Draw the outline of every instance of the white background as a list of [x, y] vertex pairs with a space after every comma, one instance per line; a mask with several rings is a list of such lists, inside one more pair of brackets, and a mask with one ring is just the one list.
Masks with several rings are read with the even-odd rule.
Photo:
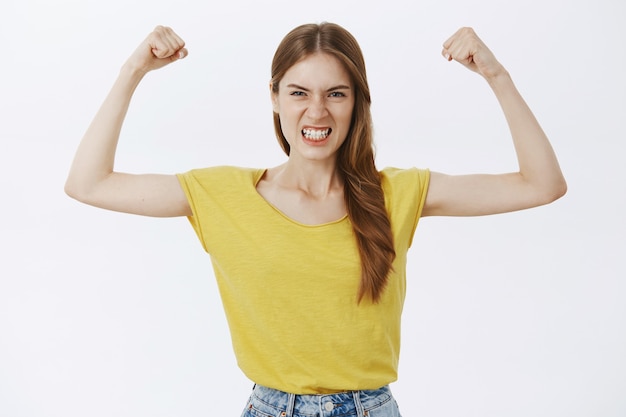
[[3, 0], [0, 10], [0, 214], [0, 417], [49, 417], [238, 416], [253, 385], [237, 369], [209, 261], [186, 219], [153, 219], [108, 212], [76, 203], [63, 194], [63, 184], [76, 146], [126, 58], [156, 24], [170, 25], [188, 42], [189, 58], [148, 76], [137, 91], [122, 134], [116, 169], [134, 172], [176, 172], [216, 164], [268, 167], [285, 160], [273, 136], [268, 88], [270, 59], [281, 38], [297, 24], [327, 20], [340, 23], [357, 37], [365, 53], [372, 92], [379, 166], [419, 166], [450, 173], [499, 172], [517, 169], [505, 122], [485, 81], [439, 55], [442, 42], [460, 26], [473, 26], [509, 71], [554, 144], [570, 187], [567, 196], [553, 204], [524, 212], [481, 218], [428, 218], [421, 221], [409, 259], [409, 286], [403, 324], [403, 345], [399, 381], [392, 386], [404, 416], [514, 416], [623, 417], [626, 413], [626, 306], [624, 149], [626, 112], [625, 2], [615, 0], [573, 1], [528, 0], [322, 1], [93, 1]]

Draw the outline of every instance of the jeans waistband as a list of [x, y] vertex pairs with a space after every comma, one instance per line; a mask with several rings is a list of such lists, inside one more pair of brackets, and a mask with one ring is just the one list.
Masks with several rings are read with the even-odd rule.
[[369, 410], [379, 407], [393, 398], [388, 386], [373, 390], [352, 391], [330, 394], [304, 395], [292, 394], [262, 386], [256, 384], [251, 397], [251, 406], [264, 411], [269, 415], [284, 417], [316, 416], [323, 417], [354, 416], [367, 416]]

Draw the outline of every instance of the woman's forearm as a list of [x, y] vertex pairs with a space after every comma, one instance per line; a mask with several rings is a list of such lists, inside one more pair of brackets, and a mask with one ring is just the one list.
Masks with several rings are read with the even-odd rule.
[[144, 74], [125, 65], [121, 70], [119, 75], [110, 91], [87, 130], [81, 141], [77, 150], [66, 182], [65, 189], [68, 194], [80, 200], [85, 198], [104, 180], [113, 172], [116, 149], [121, 129], [134, 91], [143, 77]]
[[567, 186], [554, 151], [546, 135], [527, 104], [515, 86], [507, 71], [503, 71], [487, 80], [498, 100], [506, 118], [512, 137], [518, 161], [520, 174], [528, 184], [532, 186], [540, 195], [539, 197], [552, 201], [565, 193]]

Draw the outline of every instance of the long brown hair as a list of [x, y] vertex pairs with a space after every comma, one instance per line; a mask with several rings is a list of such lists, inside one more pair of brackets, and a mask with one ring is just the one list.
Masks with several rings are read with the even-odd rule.
[[[307, 56], [316, 52], [328, 53], [338, 59], [345, 67], [351, 77], [355, 92], [355, 101], [350, 129], [344, 142], [338, 151], [337, 160], [338, 168], [344, 180], [344, 195], [348, 216], [351, 222], [359, 250], [361, 265], [361, 281], [358, 293], [359, 303], [366, 294], [375, 302], [379, 301], [387, 282], [387, 277], [391, 269], [395, 254], [392, 231], [385, 205], [380, 176], [374, 162], [373, 133], [370, 107], [371, 101], [363, 55], [355, 38], [341, 26], [331, 23], [307, 24], [297, 27], [287, 34], [278, 47], [272, 62], [271, 79], [273, 93], [277, 95], [280, 81], [290, 67]], [[286, 154], [290, 154], [290, 147], [282, 131], [280, 119], [278, 113], [274, 113], [274, 128], [279, 143]]]

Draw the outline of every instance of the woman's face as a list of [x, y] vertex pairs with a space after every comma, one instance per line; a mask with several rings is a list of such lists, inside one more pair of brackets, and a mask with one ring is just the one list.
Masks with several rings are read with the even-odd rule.
[[293, 65], [280, 81], [278, 93], [272, 93], [273, 111], [279, 114], [283, 133], [290, 146], [290, 158], [301, 158], [307, 160], [334, 160], [336, 152], [345, 140], [350, 127], [354, 103], [354, 88], [348, 73], [339, 60], [331, 55], [323, 53], [314, 53]]

